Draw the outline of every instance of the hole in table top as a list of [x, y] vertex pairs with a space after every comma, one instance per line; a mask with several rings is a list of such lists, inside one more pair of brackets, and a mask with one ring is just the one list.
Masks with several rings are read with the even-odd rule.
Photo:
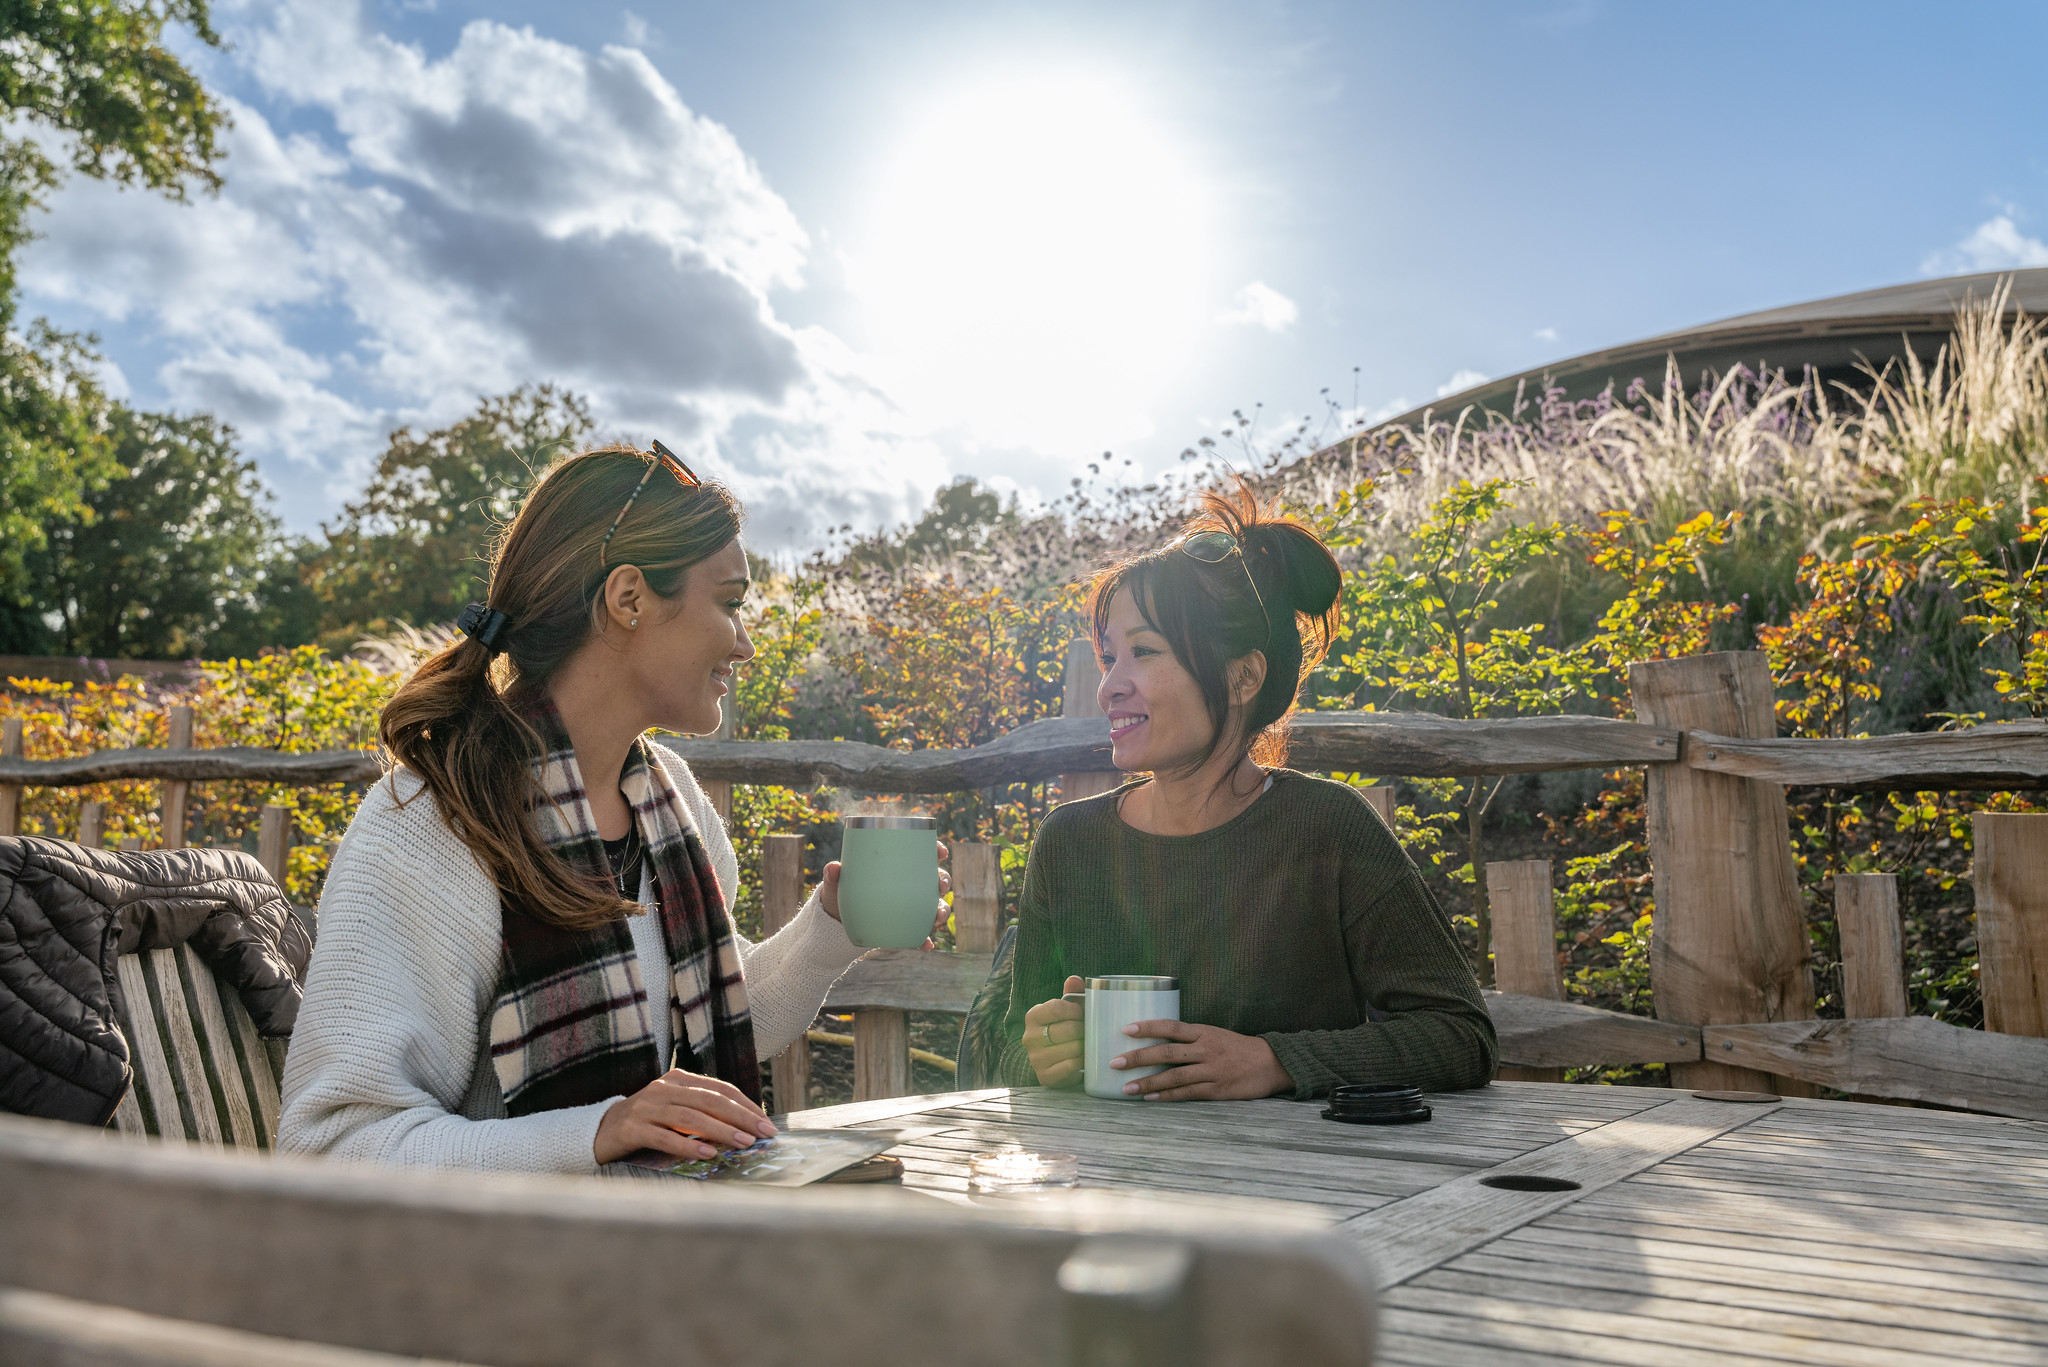
[[1581, 1184], [1567, 1179], [1543, 1176], [1514, 1174], [1484, 1176], [1479, 1179], [1481, 1185], [1507, 1190], [1530, 1192], [1561, 1192], [1581, 1189]]

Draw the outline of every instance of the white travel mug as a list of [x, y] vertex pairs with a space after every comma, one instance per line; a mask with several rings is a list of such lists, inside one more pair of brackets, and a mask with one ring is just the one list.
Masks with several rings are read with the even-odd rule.
[[1118, 1070], [1111, 1067], [1109, 1060], [1136, 1049], [1169, 1041], [1128, 1037], [1124, 1033], [1125, 1026], [1144, 1020], [1180, 1019], [1180, 994], [1176, 978], [1150, 975], [1112, 975], [1085, 979], [1084, 1024], [1084, 1086], [1089, 1095], [1104, 1098], [1141, 1100], [1122, 1091], [1127, 1082], [1166, 1070], [1164, 1064]]

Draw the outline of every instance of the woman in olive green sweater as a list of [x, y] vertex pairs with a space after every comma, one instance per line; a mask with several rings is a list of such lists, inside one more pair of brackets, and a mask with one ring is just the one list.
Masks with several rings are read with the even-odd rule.
[[1139, 1022], [1129, 1035], [1170, 1041], [1121, 1054], [1113, 1067], [1172, 1066], [1123, 1087], [1151, 1101], [1320, 1096], [1338, 1083], [1395, 1082], [1438, 1091], [1481, 1086], [1492, 1078], [1498, 1046], [1475, 979], [1445, 915], [1384, 822], [1351, 787], [1279, 768], [1293, 697], [1337, 627], [1341, 569], [1307, 526], [1272, 515], [1246, 490], [1210, 496], [1183, 536], [1168, 547], [1122, 561], [1095, 579], [1091, 608], [1117, 769], [1147, 775], [1107, 795], [1059, 806], [1046, 820], [1033, 846], [1021, 906], [1001, 1071], [1012, 1085], [1064, 1085], [1081, 1077], [1082, 1009], [1061, 997], [1088, 976], [1164, 973], [1180, 980], [1182, 1022]]

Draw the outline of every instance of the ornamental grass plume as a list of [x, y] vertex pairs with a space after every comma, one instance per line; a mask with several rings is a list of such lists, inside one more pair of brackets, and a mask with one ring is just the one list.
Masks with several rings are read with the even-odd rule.
[[1571, 400], [1556, 386], [1533, 396], [1521, 390], [1507, 414], [1466, 409], [1448, 420], [1427, 412], [1418, 424], [1383, 429], [1354, 440], [1349, 451], [1322, 454], [1282, 478], [1307, 492], [1341, 464], [1348, 474], [1385, 476], [1380, 489], [1386, 538], [1398, 543], [1427, 521], [1430, 509], [1461, 482], [1510, 481], [1522, 490], [1510, 514], [1519, 525], [1560, 524], [1593, 529], [1615, 511], [1631, 514], [1656, 538], [1703, 511], [1743, 511], [1751, 527], [1791, 537], [1804, 549], [1817, 546], [1859, 502], [1866, 488], [1853, 428], [1815, 382], [1737, 368], [1690, 391], [1670, 358], [1662, 382], [1654, 387], [1638, 380], [1619, 396], [1611, 389], [1588, 400]]
[[387, 634], [367, 636], [355, 642], [351, 654], [381, 676], [396, 676], [400, 682], [407, 678], [427, 659], [438, 653], [459, 638], [454, 623], [431, 624], [423, 628], [401, 621], [392, 625]]
[[2006, 276], [1986, 299], [1967, 298], [1956, 310], [1953, 335], [1928, 365], [1909, 349], [1903, 363], [1889, 363], [1881, 370], [1863, 366], [1873, 385], [1858, 420], [1859, 463], [1877, 475], [1868, 521], [1890, 521], [1916, 500], [1947, 501], [1967, 496], [1984, 502], [2014, 496], [2031, 476], [2048, 473], [2048, 327], [2018, 311], [2006, 321], [2012, 281]]
[[1611, 511], [1632, 514], [1648, 538], [1661, 538], [1699, 512], [1743, 512], [1742, 540], [1768, 544], [1792, 556], [1845, 550], [1852, 537], [1894, 523], [1914, 499], [2012, 498], [2031, 476], [2048, 473], [2048, 323], [2009, 310], [2012, 280], [2008, 276], [1986, 297], [1967, 296], [1955, 309], [1953, 335], [1929, 363], [1909, 349], [1903, 361], [1862, 368], [1866, 384], [1823, 386], [1809, 373], [1795, 381], [1782, 370], [1736, 368], [1690, 387], [1670, 356], [1660, 384], [1643, 379], [1575, 401], [1557, 386], [1519, 389], [1507, 413], [1467, 408], [1450, 417], [1427, 410], [1420, 422], [1362, 431], [1270, 476], [1281, 496], [1306, 505], [1330, 505], [1335, 493], [1369, 477], [1380, 481], [1381, 536], [1389, 547], [1401, 544], [1459, 481], [1511, 480], [1523, 490], [1508, 515], [1520, 525], [1559, 523], [1595, 529]]

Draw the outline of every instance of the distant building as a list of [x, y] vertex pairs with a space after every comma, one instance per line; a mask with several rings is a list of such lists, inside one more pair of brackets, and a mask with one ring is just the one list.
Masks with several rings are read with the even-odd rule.
[[1969, 296], [1986, 300], [2005, 276], [2013, 281], [2007, 308], [2035, 317], [2048, 316], [2048, 267], [1929, 280], [1851, 294], [1744, 315], [1558, 361], [1468, 388], [1387, 420], [1388, 424], [1417, 424], [1427, 409], [1448, 417], [1471, 405], [1504, 412], [1511, 407], [1519, 384], [1533, 397], [1549, 381], [1575, 399], [1595, 396], [1612, 381], [1618, 394], [1637, 378], [1660, 383], [1671, 355], [1689, 385], [1709, 370], [1722, 374], [1736, 366], [1783, 371], [1794, 380], [1809, 366], [1826, 382], [1858, 383], [1860, 358], [1879, 368], [1888, 360], [1902, 358], [1907, 344], [1928, 363], [1950, 336], [1955, 308]]

